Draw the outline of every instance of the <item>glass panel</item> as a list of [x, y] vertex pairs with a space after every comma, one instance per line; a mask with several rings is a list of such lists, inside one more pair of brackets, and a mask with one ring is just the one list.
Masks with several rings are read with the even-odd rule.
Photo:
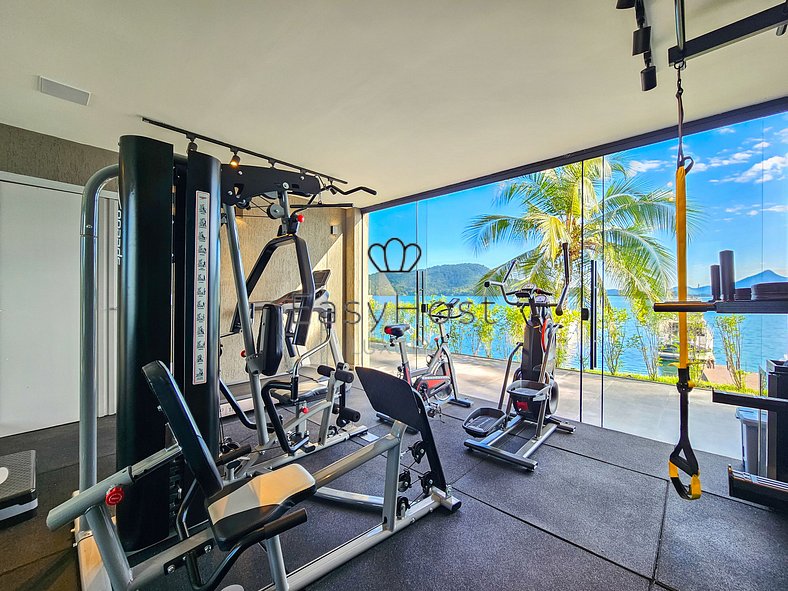
[[[411, 244], [418, 243], [417, 207], [415, 203], [368, 213], [368, 249], [369, 265], [367, 309], [368, 315], [368, 348], [370, 365], [395, 374], [402, 363], [401, 355], [412, 353], [414, 349], [417, 316], [415, 307], [417, 251]], [[390, 336], [384, 332], [386, 325], [406, 323], [412, 327], [402, 338], [403, 349], [397, 344], [392, 345]]]
[[[518, 310], [504, 304], [498, 291], [483, 288], [484, 278], [501, 278], [512, 259], [518, 262], [516, 278], [551, 290], [560, 288], [556, 242], [568, 236], [572, 257], [571, 295], [558, 337], [558, 379], [562, 395], [558, 415], [671, 443], [678, 437], [678, 399], [675, 389], [676, 319], [653, 313], [653, 302], [676, 296], [673, 182], [677, 142], [672, 140], [370, 214], [369, 243], [382, 243], [394, 237], [421, 245], [420, 273], [377, 273], [370, 267], [372, 357], [394, 368], [399, 362], [396, 349], [386, 348], [381, 326], [399, 319], [415, 325], [409, 336], [411, 360], [422, 364], [439, 328], [426, 317], [419, 318], [416, 291], [423, 303], [459, 298], [460, 317], [447, 325], [463, 394], [498, 400], [507, 354], [523, 337], [523, 319]], [[688, 180], [691, 230], [688, 265], [690, 298], [709, 299], [709, 265], [717, 262], [720, 249], [735, 250], [737, 287], [744, 288], [763, 281], [784, 281], [788, 275], [788, 154], [788, 114], [778, 115], [689, 136], [685, 150], [696, 159]], [[736, 457], [741, 453], [741, 417], [735, 408], [711, 403], [711, 386], [757, 392], [757, 373], [765, 358], [780, 358], [787, 354], [788, 318], [781, 316], [720, 317], [706, 313], [691, 319], [692, 374], [699, 386], [693, 391], [690, 416], [696, 448]], [[595, 311], [594, 319], [581, 321], [581, 310]]]
[[[420, 242], [424, 249], [424, 267], [423, 300], [429, 308], [440, 302], [458, 301], [453, 311], [454, 318], [443, 325], [457, 375], [459, 394], [497, 402], [504, 377], [505, 359], [514, 342], [522, 338], [512, 326], [498, 290], [486, 290], [483, 286], [484, 280], [522, 251], [522, 239], [514, 235], [511, 240], [503, 241], [488, 236], [486, 230], [494, 216], [506, 216], [516, 212], [516, 208], [497, 204], [503, 187], [493, 184], [421, 202], [419, 211], [420, 225]], [[432, 354], [436, 346], [435, 337], [440, 338], [441, 328], [425, 314], [423, 318], [424, 354]]]
[[[605, 249], [606, 289], [608, 303], [603, 321], [604, 375], [604, 427], [674, 443], [678, 433], [678, 399], [674, 384], [677, 349], [677, 321], [673, 316], [653, 314], [650, 307], [655, 299], [675, 298], [675, 237], [672, 219], [665, 218], [660, 211], [671, 214], [676, 148], [674, 140], [609, 155], [611, 179], [605, 206], [605, 233], [609, 246]], [[786, 222], [788, 208], [786, 140], [788, 125], [783, 114], [688, 136], [684, 150], [696, 160], [687, 180], [689, 211], [688, 279], [690, 300], [711, 298], [709, 266], [719, 262], [719, 250], [734, 250], [736, 286], [743, 289], [764, 281], [785, 281], [788, 261]], [[741, 455], [741, 424], [735, 407], [711, 403], [711, 387], [748, 392], [759, 391], [758, 370], [765, 358], [785, 355], [788, 341], [788, 320], [782, 316], [725, 316], [708, 313], [689, 317], [691, 373], [698, 385], [692, 394], [690, 416], [693, 447], [737, 458]], [[627, 273], [652, 290], [652, 294], [638, 293], [626, 280]], [[621, 209], [626, 200], [632, 203], [630, 211]], [[624, 346], [618, 358], [615, 353], [623, 342]], [[627, 260], [624, 275], [618, 272]]]

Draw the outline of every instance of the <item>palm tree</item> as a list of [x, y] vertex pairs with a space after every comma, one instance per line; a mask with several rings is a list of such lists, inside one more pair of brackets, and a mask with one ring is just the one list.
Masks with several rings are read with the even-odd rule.
[[[558, 284], [561, 271], [560, 246], [563, 241], [569, 243], [573, 282], [572, 299], [577, 300], [583, 264], [588, 265], [592, 259], [604, 264], [604, 272], [608, 285], [618, 287], [623, 295], [634, 299], [654, 301], [665, 296], [673, 277], [674, 257], [656, 235], [659, 231], [673, 233], [675, 228], [673, 195], [668, 189], [649, 190], [642, 179], [628, 172], [626, 164], [620, 159], [607, 157], [593, 159], [521, 177], [508, 182], [494, 199], [492, 207], [519, 206], [518, 215], [486, 214], [474, 218], [465, 230], [465, 237], [477, 252], [495, 244], [507, 242], [524, 245], [526, 250], [498, 267], [491, 269], [479, 283], [480, 290], [484, 280], [500, 278], [512, 261], [516, 260], [526, 282], [549, 286]], [[688, 211], [688, 228], [694, 229], [698, 220], [697, 211]]]

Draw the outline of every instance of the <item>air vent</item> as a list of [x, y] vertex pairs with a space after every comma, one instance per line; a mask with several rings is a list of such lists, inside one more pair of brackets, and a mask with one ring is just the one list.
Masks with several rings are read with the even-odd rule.
[[92, 93], [40, 76], [39, 77], [39, 89], [42, 93], [68, 101], [82, 105], [87, 106]]

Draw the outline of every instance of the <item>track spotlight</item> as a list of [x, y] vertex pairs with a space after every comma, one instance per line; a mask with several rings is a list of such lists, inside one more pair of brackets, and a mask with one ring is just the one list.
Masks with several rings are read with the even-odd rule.
[[635, 0], [617, 0], [616, 7], [616, 9], [629, 9], [634, 7], [635, 5]]
[[649, 65], [641, 71], [641, 88], [643, 92], [648, 91], [653, 89], [657, 86], [657, 82], [656, 67], [653, 65]]
[[633, 47], [632, 54], [633, 56], [645, 53], [650, 50], [651, 26], [646, 26], [638, 29], [633, 32]]
[[191, 135], [187, 135], [188, 140], [189, 138], [189, 143], [187, 147], [187, 152], [193, 152], [197, 151], [198, 147], [195, 141], [195, 136]]
[[239, 166], [240, 162], [240, 158], [238, 155], [237, 151], [234, 151], [231, 159], [229, 163], [230, 167], [236, 168]]

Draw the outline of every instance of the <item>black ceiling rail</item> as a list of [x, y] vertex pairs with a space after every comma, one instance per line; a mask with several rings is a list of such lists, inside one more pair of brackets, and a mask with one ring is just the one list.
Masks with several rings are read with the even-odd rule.
[[141, 118], [143, 122], [165, 129], [184, 135], [189, 140], [199, 139], [213, 144], [227, 148], [234, 153], [242, 153], [266, 160], [273, 166], [278, 165], [284, 166], [304, 173], [308, 173], [320, 177], [333, 183], [338, 183], [347, 184], [348, 181], [298, 165], [282, 160], [278, 158], [254, 151], [214, 138], [143, 116]]
[[674, 65], [771, 29], [778, 29], [778, 35], [784, 33], [782, 27], [788, 23], [788, 1], [702, 35], [693, 39], [685, 40], [683, 0], [676, 0], [677, 36], [680, 42], [668, 50], [669, 64]]

